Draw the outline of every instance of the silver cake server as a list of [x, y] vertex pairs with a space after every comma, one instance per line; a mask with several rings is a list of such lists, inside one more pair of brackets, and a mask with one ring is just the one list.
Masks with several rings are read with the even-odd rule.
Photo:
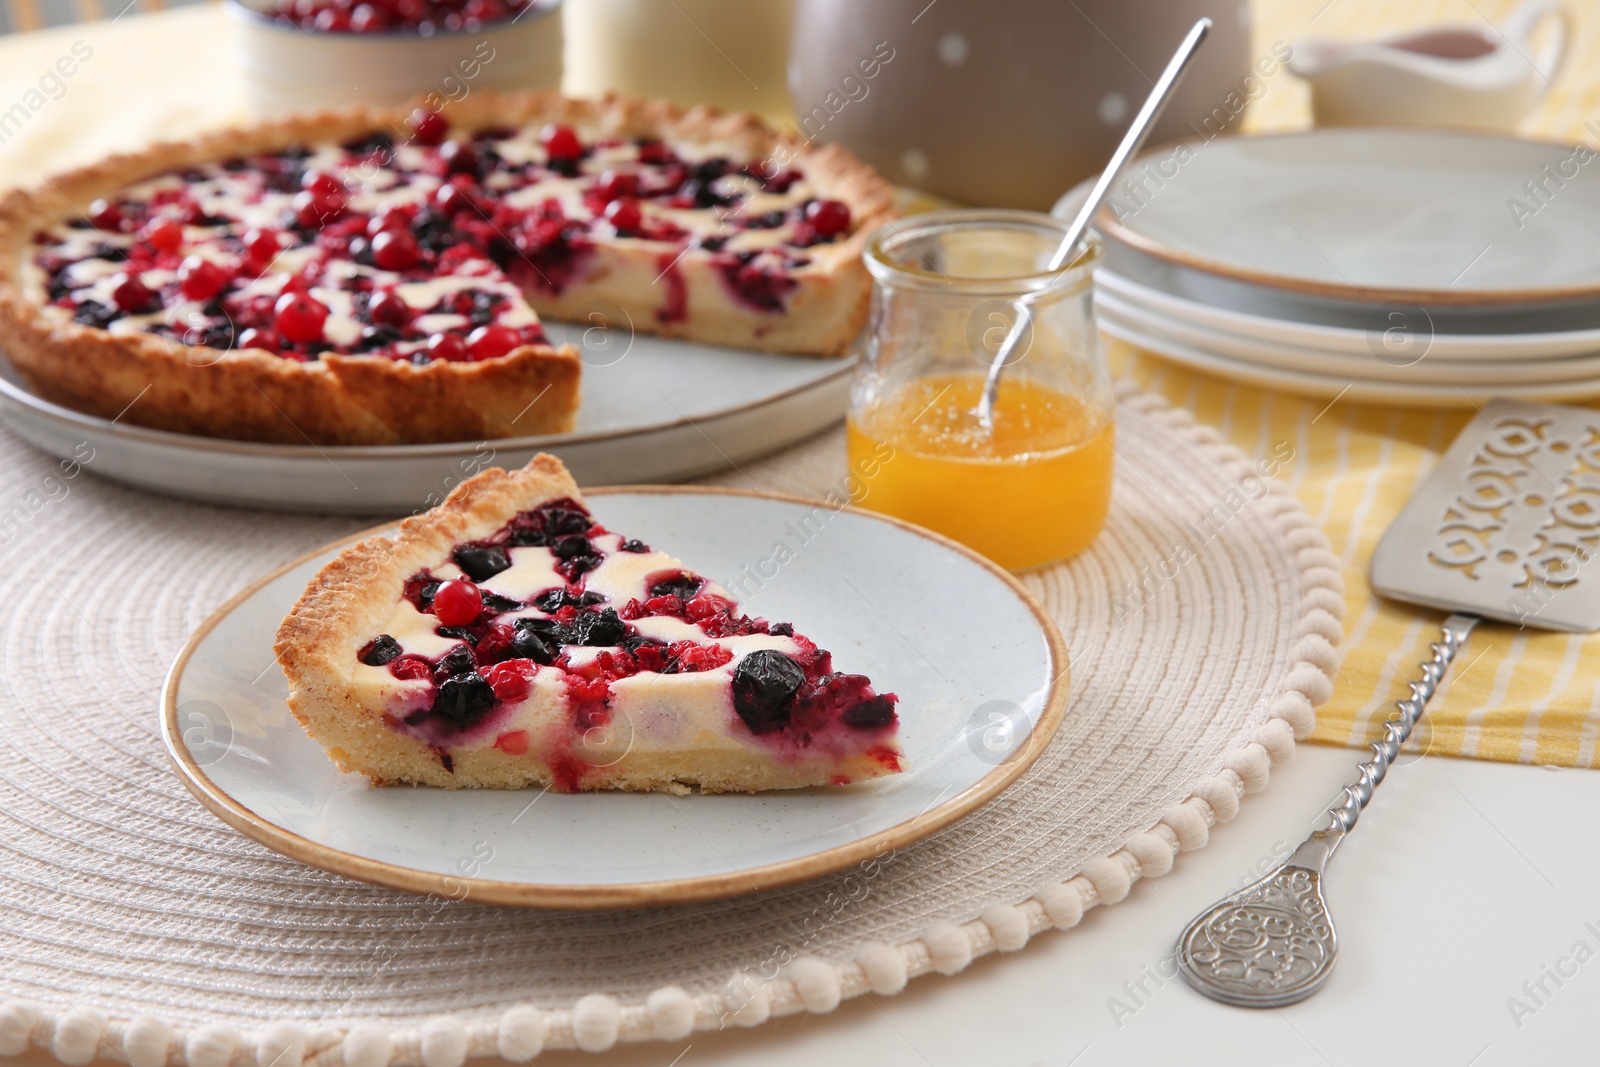
[[1316, 831], [1276, 870], [1198, 915], [1183, 931], [1176, 946], [1180, 971], [1191, 986], [1211, 998], [1245, 1007], [1279, 1007], [1308, 998], [1325, 983], [1337, 958], [1338, 938], [1322, 891], [1327, 864], [1371, 799], [1475, 625], [1482, 619], [1575, 633], [1600, 630], [1600, 568], [1585, 569], [1600, 550], [1600, 412], [1560, 406], [1494, 400], [1461, 432], [1422, 488], [1387, 529], [1374, 554], [1369, 574], [1374, 591], [1387, 598], [1450, 612], [1408, 699], [1400, 700], [1371, 756], [1329, 811], [1328, 825]]

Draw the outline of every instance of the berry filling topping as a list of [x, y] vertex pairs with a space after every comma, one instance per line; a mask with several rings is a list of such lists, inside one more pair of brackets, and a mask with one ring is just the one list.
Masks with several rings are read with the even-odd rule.
[[527, 10], [550, 5], [527, 0], [360, 0], [278, 0], [263, 10], [273, 21], [303, 30], [328, 33], [360, 33], [405, 32], [427, 37], [439, 32], [473, 30], [522, 15]]
[[[513, 756], [539, 749], [557, 774], [559, 788], [577, 789], [587, 763], [570, 758], [574, 745], [597, 730], [616, 729], [615, 706], [623, 689], [647, 676], [714, 675], [725, 687], [726, 731], [776, 754], [803, 757], [810, 751], [861, 750], [896, 727], [895, 696], [875, 693], [867, 677], [834, 672], [830, 654], [786, 625], [746, 616], [718, 586], [642, 542], [613, 535], [574, 500], [558, 499], [518, 514], [490, 536], [456, 545], [447, 562], [412, 575], [404, 585], [392, 632], [377, 635], [356, 653], [358, 661], [402, 683], [389, 725], [437, 749], [494, 748]], [[565, 729], [552, 739], [517, 713], [535, 691], [557, 692], [565, 704]], [[878, 746], [874, 758], [895, 759], [892, 746]]]
[[[193, 347], [261, 350], [293, 361], [313, 361], [329, 355], [381, 358], [415, 363], [491, 361], [546, 340], [525, 294], [559, 294], [584, 278], [599, 244], [636, 243], [651, 253], [660, 271], [658, 321], [674, 323], [690, 316], [684, 264], [702, 261], [734, 303], [759, 313], [783, 313], [814, 248], [847, 238], [857, 223], [846, 203], [817, 197], [800, 171], [715, 154], [701, 158], [649, 138], [586, 137], [571, 125], [459, 131], [442, 115], [419, 107], [402, 124], [341, 145], [297, 147], [156, 176], [91, 204], [85, 215], [39, 232], [33, 264], [41, 299], [65, 319], [116, 333], [151, 333]], [[517, 10], [505, 0], [439, 0], [439, 21], [434, 0], [389, 0], [346, 6], [291, 0], [286, 18], [319, 22], [331, 12], [354, 24], [419, 25]]]

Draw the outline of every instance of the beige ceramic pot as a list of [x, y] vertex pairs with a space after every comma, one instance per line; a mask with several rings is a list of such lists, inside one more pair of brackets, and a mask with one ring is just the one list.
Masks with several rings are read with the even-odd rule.
[[912, 0], [798, 0], [788, 84], [802, 134], [818, 140], [842, 143], [897, 181], [969, 203], [1045, 210], [1068, 188], [1101, 168], [1173, 50], [1196, 19], [1209, 14], [1216, 24], [1152, 136], [1152, 143], [1215, 134], [1235, 125], [1246, 103], [1282, 75], [1288, 45], [1264, 45], [1260, 57], [1251, 54], [1247, 3], [1208, 0]]
[[781, 122], [789, 117], [784, 78], [793, 13], [792, 0], [567, 0], [565, 8], [567, 91], [582, 96], [611, 91], [648, 98], [665, 98], [685, 106], [708, 104], [728, 110], [752, 111]]

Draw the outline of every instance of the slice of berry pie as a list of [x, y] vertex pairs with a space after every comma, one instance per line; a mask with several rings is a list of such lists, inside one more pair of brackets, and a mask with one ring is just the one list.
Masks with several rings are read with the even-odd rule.
[[487, 470], [464, 483], [438, 508], [402, 523], [396, 538], [371, 538], [348, 548], [319, 572], [279, 629], [275, 652], [290, 682], [289, 707], [342, 770], [362, 772], [376, 783], [499, 788], [543, 785], [559, 790], [751, 791], [858, 782], [903, 769], [894, 695], [877, 693], [865, 676], [835, 672], [829, 654], [786, 624], [746, 617], [722, 588], [673, 557], [607, 529], [593, 519], [560, 461], [542, 454], [520, 471]]
[[240, 439], [296, 443], [383, 444], [491, 438], [571, 430], [577, 410], [581, 364], [575, 349], [550, 346], [538, 315], [736, 346], [815, 355], [841, 355], [865, 317], [869, 285], [859, 257], [869, 230], [889, 209], [888, 185], [841, 149], [788, 141], [754, 118], [631, 100], [476, 93], [446, 111], [358, 109], [296, 117], [121, 156], [0, 199], [0, 321], [10, 359], [39, 395], [78, 410], [167, 430]]

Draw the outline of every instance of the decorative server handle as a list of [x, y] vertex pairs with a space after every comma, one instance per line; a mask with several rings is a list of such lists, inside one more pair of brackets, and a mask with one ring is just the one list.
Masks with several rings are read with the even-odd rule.
[[1456, 614], [1451, 616], [1443, 623], [1441, 640], [1431, 645], [1432, 657], [1419, 665], [1421, 679], [1410, 683], [1411, 697], [1398, 702], [1395, 713], [1386, 721], [1383, 739], [1372, 744], [1373, 758], [1358, 766], [1358, 779], [1345, 787], [1343, 799], [1329, 809], [1329, 823], [1323, 833], [1343, 835], [1353, 827], [1409, 738], [1457, 654], [1466, 641], [1478, 619], [1472, 616]]

